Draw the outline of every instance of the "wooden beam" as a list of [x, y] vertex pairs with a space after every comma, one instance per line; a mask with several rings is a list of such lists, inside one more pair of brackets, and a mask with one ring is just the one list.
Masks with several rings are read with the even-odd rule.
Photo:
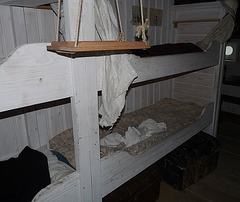
[[117, 50], [121, 50], [140, 49], [147, 49], [151, 47], [144, 42], [129, 42], [109, 41], [80, 41], [76, 47], [74, 47], [74, 42], [70, 41], [64, 41], [66, 42], [59, 41], [55, 41], [51, 43], [51, 46], [47, 46], [47, 50], [55, 51], [58, 52], [58, 51], [72, 53], [90, 51], [100, 51]]
[[195, 23], [202, 22], [217, 22], [221, 20], [219, 19], [198, 19], [194, 20], [185, 20], [173, 21], [172, 23], [174, 24], [174, 28], [177, 28], [178, 24], [183, 23], [193, 23], [197, 22]]

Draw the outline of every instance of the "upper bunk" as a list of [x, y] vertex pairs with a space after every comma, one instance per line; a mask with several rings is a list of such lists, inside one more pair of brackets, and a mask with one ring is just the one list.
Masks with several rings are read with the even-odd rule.
[[[0, 84], [2, 87], [0, 92], [1, 102], [0, 110], [1, 112], [37, 104], [51, 101], [73, 96], [73, 87], [71, 77], [71, 68], [70, 64], [72, 59], [66, 56], [47, 51], [46, 47], [48, 43], [38, 43], [36, 44], [29, 44], [18, 47], [0, 66]], [[194, 71], [219, 64], [219, 51], [220, 45], [215, 44], [206, 52], [188, 53], [142, 58], [129, 53], [129, 56], [138, 76], [133, 83], [136, 83], [159, 78], [171, 76], [177, 74]], [[98, 77], [97, 75], [98, 90], [101, 90], [102, 70], [104, 63], [104, 56], [92, 57], [98, 60], [97, 67]]]

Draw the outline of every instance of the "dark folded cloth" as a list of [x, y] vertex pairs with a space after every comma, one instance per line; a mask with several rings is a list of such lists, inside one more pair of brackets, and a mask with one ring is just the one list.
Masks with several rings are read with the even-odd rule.
[[142, 50], [132, 50], [132, 53], [138, 56], [143, 57], [150, 57], [164, 55], [181, 54], [185, 53], [202, 52], [203, 50], [196, 45], [191, 43], [178, 43], [172, 44], [168, 43], [168, 44], [159, 45], [151, 46], [151, 48], [150, 49]]
[[12, 158], [8, 160], [0, 162], [0, 175], [1, 179], [0, 184], [0, 201], [7, 202], [30, 202], [39, 191], [51, 183], [48, 167], [47, 157], [42, 153], [32, 149], [27, 146], [22, 151], [17, 158]]

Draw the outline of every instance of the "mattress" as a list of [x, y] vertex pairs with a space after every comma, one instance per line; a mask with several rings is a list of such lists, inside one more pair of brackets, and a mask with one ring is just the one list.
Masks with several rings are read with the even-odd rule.
[[[100, 139], [111, 133], [115, 133], [116, 132], [120, 134], [124, 137], [125, 133], [128, 129], [129, 126], [136, 127], [142, 122], [147, 119], [151, 118], [157, 122], [163, 122], [167, 125], [167, 130], [163, 132], [157, 133], [139, 143], [127, 148], [122, 144], [114, 148], [110, 147], [105, 147], [101, 146], [100, 151], [101, 158], [109, 156], [115, 152], [120, 150], [125, 151], [133, 155], [138, 155], [144, 152], [149, 148], [155, 145], [160, 141], [163, 140], [187, 127], [193, 123], [200, 118], [204, 110], [204, 107], [191, 102], [183, 102], [173, 99], [166, 98], [161, 100], [155, 104], [147, 107], [142, 108], [133, 112], [122, 115], [112, 129], [100, 129]], [[67, 158], [71, 164], [75, 167], [74, 149], [73, 132], [72, 128], [65, 131], [57, 135], [50, 140], [50, 148], [51, 148], [59, 152]]]

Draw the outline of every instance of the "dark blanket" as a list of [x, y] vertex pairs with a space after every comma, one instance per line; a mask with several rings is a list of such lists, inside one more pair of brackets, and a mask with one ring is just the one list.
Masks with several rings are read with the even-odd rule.
[[180, 54], [187, 53], [202, 52], [203, 50], [194, 44], [190, 43], [177, 43], [173, 44], [167, 44], [151, 46], [151, 48], [150, 49], [142, 50], [133, 50], [132, 53], [138, 56], [143, 57], [148, 57], [164, 55]]
[[0, 162], [0, 202], [26, 202], [31, 201], [38, 192], [43, 188], [50, 184], [50, 177], [48, 167], [47, 157], [42, 153], [32, 149], [29, 147], [25, 147], [22, 151], [17, 158], [12, 158], [8, 160]]

